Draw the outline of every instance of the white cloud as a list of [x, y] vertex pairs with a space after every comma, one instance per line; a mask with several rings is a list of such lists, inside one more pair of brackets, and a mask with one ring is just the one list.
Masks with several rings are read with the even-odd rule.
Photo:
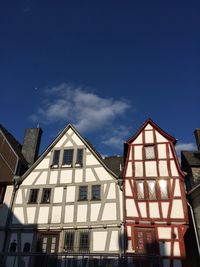
[[180, 152], [185, 150], [186, 151], [191, 151], [196, 149], [196, 148], [195, 144], [191, 143], [181, 143], [175, 146], [175, 147], [177, 154], [180, 154]]
[[120, 126], [118, 129], [114, 129], [112, 132], [112, 136], [111, 134], [107, 139], [106, 136], [102, 142], [103, 144], [114, 147], [118, 148], [122, 148], [123, 150], [123, 144], [126, 140], [129, 135], [130, 137], [130, 133], [128, 128], [124, 126]]
[[81, 87], [75, 87], [69, 84], [64, 83], [46, 90], [45, 93], [45, 98], [41, 107], [38, 108], [37, 113], [30, 116], [33, 121], [41, 122], [47, 124], [54, 123], [58, 121], [71, 122], [75, 125], [79, 131], [84, 132], [97, 130], [104, 126], [110, 126], [118, 116], [123, 116], [130, 107], [126, 100], [117, 100], [110, 98], [104, 98], [97, 95]]

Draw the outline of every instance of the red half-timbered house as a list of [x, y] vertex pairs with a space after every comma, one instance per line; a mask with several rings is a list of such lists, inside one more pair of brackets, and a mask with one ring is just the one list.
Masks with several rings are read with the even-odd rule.
[[[184, 266], [185, 251], [184, 240], [184, 235], [188, 227], [187, 206], [184, 185], [184, 175], [180, 168], [174, 146], [176, 142], [174, 138], [165, 132], [150, 119], [148, 119], [136, 134], [126, 142], [126, 159], [123, 177], [125, 214], [125, 231], [128, 239], [126, 252], [142, 255], [148, 260], [148, 255], [154, 255], [161, 259], [161, 266], [166, 267], [179, 267]], [[143, 266], [148, 266], [147, 261]], [[155, 266], [149, 262], [149, 266]]]

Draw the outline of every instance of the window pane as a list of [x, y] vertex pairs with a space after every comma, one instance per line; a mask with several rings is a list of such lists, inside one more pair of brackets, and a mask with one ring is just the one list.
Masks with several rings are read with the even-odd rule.
[[161, 180], [159, 181], [160, 191], [161, 199], [168, 199], [168, 194], [167, 181], [165, 180]]
[[54, 153], [53, 157], [53, 161], [52, 164], [55, 165], [59, 165], [59, 161], [60, 151], [59, 150], [55, 150]]
[[80, 164], [81, 166], [83, 162], [83, 149], [78, 149], [77, 154], [77, 159], [76, 163]]
[[93, 185], [92, 188], [92, 199], [95, 200], [100, 200], [101, 198], [101, 186], [99, 185]]
[[4, 203], [3, 202], [6, 189], [6, 186], [0, 186], [0, 204]]
[[80, 235], [79, 250], [82, 251], [88, 251], [89, 249], [89, 232], [81, 232]]
[[146, 146], [145, 149], [145, 158], [148, 159], [155, 159], [155, 153], [154, 146]]
[[65, 235], [65, 250], [69, 251], [73, 251], [74, 245], [74, 232], [67, 232]]
[[156, 199], [157, 198], [156, 195], [156, 182], [154, 181], [147, 181], [148, 188], [149, 198], [150, 199]]
[[51, 189], [49, 188], [45, 188], [47, 189], [43, 189], [42, 203], [49, 203], [50, 201]]
[[143, 182], [139, 181], [141, 182], [136, 182], [137, 186], [137, 198], [140, 199], [144, 199], [144, 182]]
[[31, 188], [30, 193], [29, 203], [37, 203], [37, 201], [38, 193], [39, 189], [32, 189]]
[[66, 165], [72, 165], [73, 161], [73, 149], [66, 149], [68, 150], [64, 150], [63, 161], [63, 163], [61, 164]]
[[79, 200], [87, 200], [87, 186], [80, 186], [79, 189]]

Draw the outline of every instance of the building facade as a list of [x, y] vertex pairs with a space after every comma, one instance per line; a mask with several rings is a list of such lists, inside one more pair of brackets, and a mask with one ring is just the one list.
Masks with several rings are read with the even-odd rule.
[[184, 175], [181, 169], [174, 149], [175, 139], [166, 133], [151, 120], [149, 118], [135, 135], [126, 142], [126, 159], [123, 178], [124, 183], [125, 228], [127, 239], [127, 247], [126, 252], [132, 254], [141, 254], [147, 259], [143, 266], [158, 266], [158, 261], [155, 260], [155, 265], [152, 265], [152, 261], [148, 261], [148, 256], [153, 255], [157, 256], [160, 261], [160, 266], [169, 267], [175, 267], [184, 266], [185, 253], [184, 238], [185, 233], [188, 227], [188, 220], [186, 199], [184, 185]]

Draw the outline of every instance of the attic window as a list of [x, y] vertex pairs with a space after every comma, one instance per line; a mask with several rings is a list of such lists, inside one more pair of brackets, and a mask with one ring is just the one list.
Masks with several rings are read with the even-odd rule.
[[59, 164], [60, 150], [55, 150], [53, 156], [52, 166], [54, 167], [58, 167]]
[[71, 166], [72, 166], [73, 162], [73, 154], [74, 150], [72, 149], [66, 149], [65, 151], [64, 149], [63, 160], [62, 165]]
[[155, 159], [155, 147], [153, 146], [146, 146], [144, 147], [145, 153], [145, 159]]
[[77, 151], [77, 155], [76, 164], [78, 165], [82, 165], [83, 163], [83, 149], [78, 149]]

